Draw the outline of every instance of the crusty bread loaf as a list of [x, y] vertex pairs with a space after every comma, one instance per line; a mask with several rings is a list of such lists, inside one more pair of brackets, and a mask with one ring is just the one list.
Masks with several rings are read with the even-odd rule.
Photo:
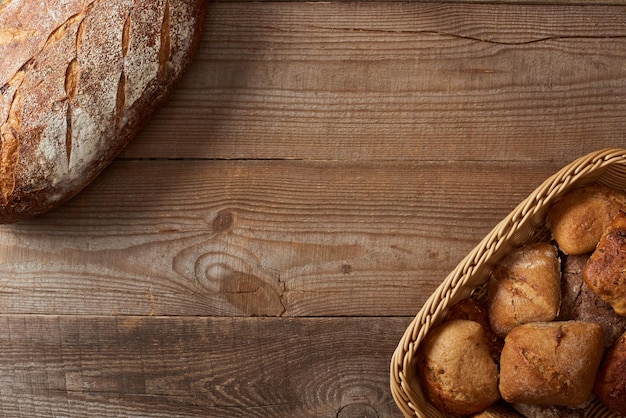
[[562, 251], [567, 254], [579, 255], [593, 251], [598, 243], [603, 232], [611, 220], [620, 209], [626, 208], [626, 195], [615, 189], [600, 185], [590, 185], [572, 190], [551, 206], [546, 217], [546, 225]]
[[626, 332], [623, 335], [619, 337], [603, 361], [599, 370], [594, 388], [594, 392], [599, 399], [603, 402], [605, 406], [613, 412], [626, 417]]
[[199, 37], [207, 4], [206, 0], [91, 0], [41, 1], [13, 0], [0, 3], [0, 212], [0, 222], [10, 222], [36, 215], [57, 207], [80, 191], [104, 169], [131, 139], [145, 120], [164, 99], [189, 63]]
[[579, 321], [531, 323], [518, 326], [507, 335], [501, 356], [499, 389], [503, 400], [513, 404], [557, 405], [571, 407], [581, 407], [591, 398], [595, 378], [602, 356], [602, 331], [599, 324]]
[[488, 311], [491, 327], [497, 335], [504, 337], [514, 327], [527, 322], [550, 321], [554, 319], [558, 313], [560, 302], [560, 286], [561, 276], [560, 263], [556, 247], [549, 243], [543, 242], [525, 246], [512, 252], [495, 267], [488, 284]]
[[583, 279], [589, 288], [612, 306], [617, 314], [626, 316], [626, 277], [624, 273], [626, 269], [626, 213], [620, 211], [606, 228], [595, 250], [591, 255], [583, 272]]
[[444, 322], [431, 330], [421, 344], [417, 354], [417, 368], [423, 390], [429, 402], [441, 411], [453, 414], [466, 415], [482, 411], [499, 399], [497, 366], [490, 354], [482, 326], [477, 322], [459, 319]]

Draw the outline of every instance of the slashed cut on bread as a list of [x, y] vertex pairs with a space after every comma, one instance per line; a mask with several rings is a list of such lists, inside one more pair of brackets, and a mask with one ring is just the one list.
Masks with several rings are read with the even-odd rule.
[[206, 0], [74, 0], [58, 1], [4, 0], [0, 5], [0, 149], [0, 223], [12, 222], [46, 212], [63, 204], [90, 183], [118, 154], [167, 95], [190, 62], [199, 39], [207, 4]]

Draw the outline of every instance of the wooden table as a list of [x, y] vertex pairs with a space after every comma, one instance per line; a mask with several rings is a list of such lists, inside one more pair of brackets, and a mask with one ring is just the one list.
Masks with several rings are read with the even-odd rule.
[[602, 147], [626, 147], [626, 9], [619, 1], [580, 5], [569, 2], [484, 3], [364, 2], [223, 2], [211, 2], [202, 42], [195, 61], [169, 103], [157, 113], [139, 136], [95, 182], [62, 209], [31, 221], [0, 227], [0, 415], [8, 417], [400, 417], [389, 390], [389, 360], [404, 330], [431, 292], [491, 228], [548, 176], [578, 157]]

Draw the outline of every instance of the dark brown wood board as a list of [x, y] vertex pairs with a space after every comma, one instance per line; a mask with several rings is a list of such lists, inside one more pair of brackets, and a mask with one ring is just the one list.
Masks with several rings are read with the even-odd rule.
[[401, 318], [242, 318], [197, 317], [3, 315], [0, 321], [5, 332], [0, 336], [0, 377], [2, 384], [0, 411], [4, 416], [48, 417], [53, 416], [231, 417], [304, 416], [390, 416], [396, 414], [394, 401], [386, 389], [386, 354], [393, 349], [393, 338], [408, 322]]

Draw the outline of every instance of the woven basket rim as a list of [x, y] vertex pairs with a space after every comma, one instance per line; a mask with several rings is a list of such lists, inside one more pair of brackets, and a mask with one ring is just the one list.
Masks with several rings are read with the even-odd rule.
[[[619, 167], [623, 172], [618, 175], [620, 188], [626, 189], [626, 149], [618, 148], [606, 148], [592, 152], [573, 161], [549, 177], [488, 233], [479, 243], [448, 275], [430, 296], [408, 326], [394, 351], [390, 366], [390, 388], [396, 404], [405, 417], [430, 418], [434, 416], [448, 417], [438, 411], [426, 401], [418, 388], [411, 384], [413, 360], [419, 345], [427, 333], [443, 316], [448, 307], [466, 298], [486, 280], [489, 270], [489, 264], [494, 262], [507, 248], [532, 241], [534, 232], [530, 231], [539, 229], [538, 217], [542, 223], [548, 206], [572, 188], [597, 181], [602, 182], [603, 173], [610, 168]], [[613, 416], [600, 404], [584, 416], [595, 417], [606, 417]]]

